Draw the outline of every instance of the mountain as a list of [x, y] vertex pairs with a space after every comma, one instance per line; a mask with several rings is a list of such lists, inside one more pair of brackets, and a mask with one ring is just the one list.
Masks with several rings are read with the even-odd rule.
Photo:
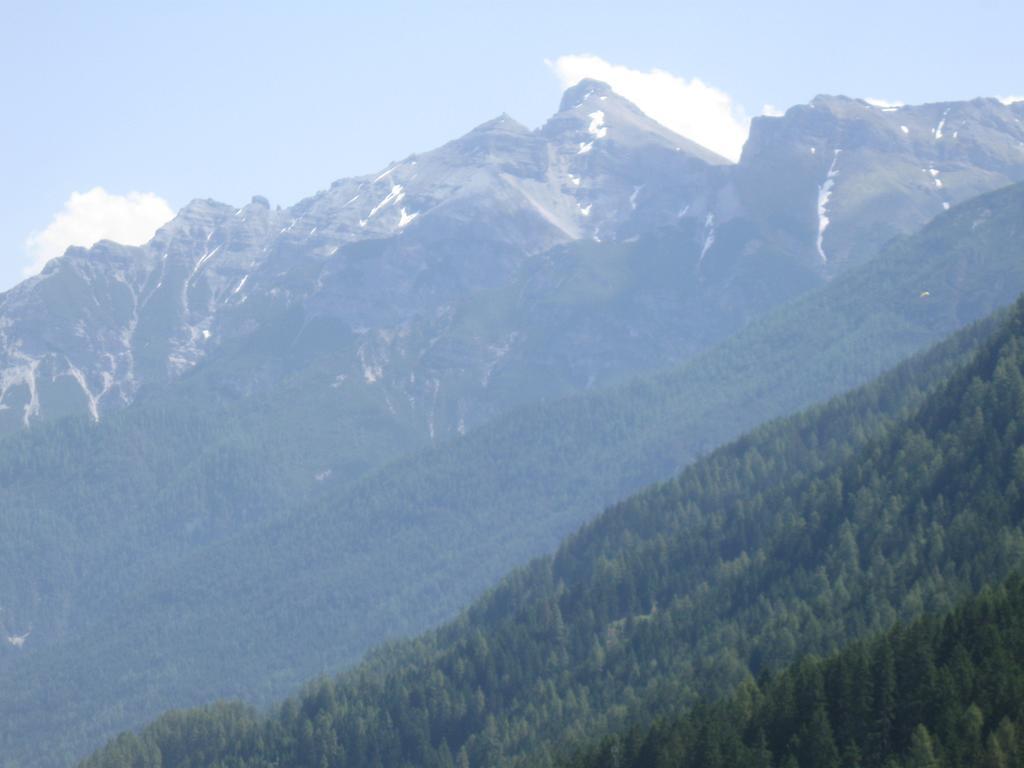
[[[262, 399], [251, 414], [203, 409], [187, 414], [135, 406], [94, 425], [66, 421], [0, 446], [3, 562], [9, 564], [2, 627], [11, 638], [33, 632], [23, 646], [0, 648], [0, 666], [10, 691], [4, 706], [8, 753], [27, 744], [38, 756], [41, 733], [65, 733], [65, 740], [44, 739], [66, 763], [76, 748], [167, 708], [228, 695], [267, 701], [321, 671], [337, 670], [380, 641], [417, 632], [447, 618], [508, 571], [547, 551], [601, 508], [663, 477], [756, 424], [837, 394], [1009, 301], [1024, 288], [1023, 185], [953, 208], [913, 238], [894, 243], [876, 259], [845, 274], [684, 367], [621, 387], [515, 411], [449, 444], [400, 460], [354, 484], [341, 476], [312, 479], [330, 443], [310, 425], [307, 443], [293, 437], [283, 411]], [[963, 340], [960, 355], [988, 333], [984, 326]], [[292, 499], [303, 479], [315, 488]]]
[[[1019, 109], [983, 101], [952, 137], [854, 151], [861, 124], [900, 117], [851, 100], [827, 99], [756, 124], [746, 159], [734, 166], [663, 128], [598, 82], [586, 81], [566, 93], [557, 115], [533, 132], [501, 116], [439, 149], [394, 163], [377, 175], [342, 181], [284, 211], [258, 197], [242, 208], [195, 200], [145, 246], [76, 248], [0, 299], [0, 420], [9, 437], [0, 444], [0, 559], [8, 576], [0, 587], [0, 672], [9, 690], [0, 742], [13, 754], [55, 719], [66, 737], [51, 753], [66, 763], [79, 747], [165, 708], [223, 694], [275, 698], [309, 675], [352, 662], [371, 645], [442, 621], [510, 569], [543, 552], [606, 504], [662, 477], [756, 424], [841, 391], [1010, 300], [1019, 290], [1018, 191], [944, 213], [930, 187], [879, 206], [906, 233], [938, 212], [935, 229], [869, 257], [882, 223], [856, 232], [858, 256], [821, 261], [816, 249], [819, 168], [795, 151], [819, 134], [857, 162], [858, 188], [834, 175], [825, 246], [835, 252], [853, 196], [876, 188], [871, 164], [913, 166], [951, 141], [982, 136], [945, 187], [958, 196], [1020, 176], [1014, 149]], [[290, 631], [253, 635], [245, 652], [225, 652], [255, 616], [239, 614], [242, 572], [256, 584], [281, 583], [265, 615]], [[290, 612], [304, 593], [338, 604], [310, 618]], [[116, 668], [126, 681], [89, 701], [85, 691]], [[153, 632], [174, 615], [190, 640]], [[834, 111], [828, 134], [800, 115]], [[340, 561], [328, 548], [339, 539], [361, 556]], [[627, 386], [632, 377], [680, 365], [668, 375]], [[357, 605], [365, 619], [348, 623], [337, 612]], [[424, 547], [410, 547], [411, 530], [425, 533]], [[203, 672], [218, 658], [231, 675]], [[60, 702], [50, 697], [54, 679], [62, 681]], [[790, 220], [770, 206], [790, 205]]]
[[103, 242], [88, 250], [75, 248], [0, 299], [0, 427], [7, 432], [76, 412], [95, 419], [175, 382], [204, 375], [218, 398], [236, 398], [267, 390], [296, 374], [294, 348], [301, 348], [313, 387], [351, 402], [351, 413], [383, 421], [406, 436], [392, 454], [453, 436], [520, 405], [608, 384], [689, 358], [743, 328], [767, 311], [874, 255], [888, 238], [914, 232], [949, 205], [1024, 178], [1023, 108], [994, 100], [880, 109], [858, 100], [823, 96], [778, 118], [757, 118], [739, 165], [733, 165], [657, 124], [602, 83], [587, 80], [567, 91], [555, 116], [533, 132], [502, 115], [441, 148], [395, 162], [375, 175], [345, 179], [283, 211], [257, 197], [242, 209], [206, 200], [191, 203], [149, 243], [136, 249]]
[[[503, 115], [439, 149], [394, 163], [377, 175], [343, 180], [286, 210], [272, 210], [262, 197], [239, 209], [211, 201], [193, 201], [147, 245], [135, 249], [104, 242], [88, 250], [75, 248], [0, 299], [3, 353], [0, 398], [8, 431], [40, 418], [87, 412], [93, 418], [135, 400], [143, 390], [171, 382], [222, 351], [230, 357], [236, 345], [296, 314], [301, 318], [292, 345], [320, 333], [318, 352], [329, 355], [344, 350], [331, 381], [342, 389], [377, 384], [390, 370], [390, 344], [411, 335], [423, 360], [391, 387], [400, 402], [419, 401], [413, 412], [421, 431], [434, 433], [433, 402], [459, 348], [432, 350], [444, 337], [455, 302], [509, 284], [529, 257], [584, 238], [617, 238], [676, 220], [678, 211], [665, 209], [666, 202], [698, 194], [721, 159], [661, 127], [601, 84], [587, 82], [567, 92], [561, 109], [541, 130], [529, 131]], [[263, 376], [273, 380], [274, 350], [265, 350], [265, 359], [252, 360], [223, 387], [248, 393]], [[474, 349], [473, 377], [486, 379], [503, 350]], [[630, 204], [641, 187], [653, 198], [651, 205]]]
[[799, 416], [772, 423], [699, 461], [676, 477], [612, 508], [565, 543], [557, 553], [515, 573], [449, 625], [419, 639], [380, 650], [350, 673], [317, 682], [264, 719], [235, 708], [172, 714], [138, 737], [119, 736], [90, 765], [185, 765], [197, 761], [235, 765], [476, 765], [549, 764], [558, 750], [692, 704], [702, 697], [724, 695], [745, 680], [810, 652], [823, 653], [929, 611], [945, 611], [983, 586], [1005, 579], [1022, 565], [1024, 530], [1020, 504], [1024, 445], [1024, 299], [964, 364], [936, 382], [935, 375], [961, 347], [957, 339], [903, 365], [879, 381]]
[[874, 106], [862, 100], [821, 95], [808, 104], [791, 107], [782, 118], [755, 118], [737, 170], [737, 186], [749, 217], [766, 230], [799, 241], [806, 259], [817, 256], [828, 274], [869, 258], [878, 247], [893, 237], [915, 230], [946, 208], [1021, 178], [1024, 161], [1024, 105], [1006, 105], [992, 98], [914, 106]]

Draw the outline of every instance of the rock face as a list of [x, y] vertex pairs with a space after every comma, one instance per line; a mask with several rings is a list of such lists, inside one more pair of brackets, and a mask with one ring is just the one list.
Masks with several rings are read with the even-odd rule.
[[211, 201], [193, 201], [141, 248], [102, 242], [87, 250], [76, 247], [0, 298], [0, 430], [8, 432], [73, 413], [98, 419], [142, 395], [215, 364], [223, 391], [241, 395], [274, 381], [281, 340], [265, 341], [287, 317], [291, 344], [307, 345], [311, 356], [330, 355], [335, 369], [308, 386], [365, 389], [389, 411], [435, 441], [520, 403], [601, 384], [684, 358], [738, 329], [768, 309], [873, 254], [888, 238], [915, 230], [949, 205], [1024, 177], [1024, 106], [989, 100], [885, 109], [843, 97], [820, 97], [777, 118], [756, 118], [740, 164], [734, 165], [653, 121], [603, 83], [585, 80], [565, 93], [559, 112], [534, 132], [504, 115], [437, 149], [392, 164], [376, 175], [343, 180], [287, 209], [274, 209], [260, 196], [239, 209]]
[[967, 102], [881, 107], [845, 97], [818, 96], [808, 105], [792, 107], [782, 118], [755, 118], [736, 176], [746, 210], [765, 227], [786, 231], [801, 243], [806, 256], [817, 257], [828, 274], [864, 259], [891, 237], [912, 232], [950, 206], [1021, 179], [1024, 172], [1024, 104], [1005, 105], [994, 99], [977, 99]]

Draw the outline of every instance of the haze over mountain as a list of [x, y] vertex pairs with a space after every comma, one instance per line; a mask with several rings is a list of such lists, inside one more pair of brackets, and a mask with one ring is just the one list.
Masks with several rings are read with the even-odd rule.
[[[64, 764], [104, 736], [172, 707], [223, 695], [276, 697], [315, 673], [350, 663], [372, 645], [444, 620], [508, 570], [545, 551], [612, 501], [670, 473], [743, 431], [854, 385], [1010, 301], [1024, 286], [1021, 231], [1024, 186], [975, 197], [1024, 178], [1024, 104], [1004, 105], [994, 99], [891, 109], [841, 97], [820, 97], [777, 118], [757, 118], [741, 161], [733, 165], [657, 124], [599, 82], [585, 81], [567, 91], [557, 114], [533, 132], [504, 115], [433, 151], [409, 157], [371, 175], [341, 181], [285, 210], [257, 197], [242, 208], [195, 200], [145, 246], [75, 249], [0, 298], [0, 421], [8, 437], [0, 445], [2, 594], [0, 672], [9, 686], [0, 745], [39, 764]], [[62, 732], [40, 753], [41, 733]]]

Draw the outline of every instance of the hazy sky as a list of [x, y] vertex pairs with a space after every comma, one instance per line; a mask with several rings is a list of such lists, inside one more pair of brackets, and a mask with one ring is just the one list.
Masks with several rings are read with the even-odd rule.
[[682, 2], [558, 2], [359, 2], [291, 2], [57, 3], [0, 1], [0, 179], [0, 290], [14, 284], [67, 242], [116, 231], [124, 240], [143, 240], [156, 225], [192, 198], [207, 196], [239, 205], [258, 193], [286, 206], [344, 176], [370, 172], [412, 152], [430, 149], [505, 111], [532, 128], [555, 111], [563, 84], [583, 74], [605, 76], [665, 123], [727, 154], [739, 150], [748, 117], [808, 100], [820, 92], [911, 102], [1024, 95], [1024, 3], [995, 0], [916, 2]]

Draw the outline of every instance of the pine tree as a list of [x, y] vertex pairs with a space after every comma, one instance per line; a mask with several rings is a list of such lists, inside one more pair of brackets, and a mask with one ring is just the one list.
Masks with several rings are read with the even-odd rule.
[[799, 736], [800, 745], [799, 760], [801, 768], [840, 768], [839, 753], [835, 743], [830, 723], [824, 705], [820, 703]]
[[939, 762], [935, 754], [932, 738], [926, 727], [919, 724], [913, 731], [910, 742], [910, 747], [904, 764], [906, 768], [939, 768]]

